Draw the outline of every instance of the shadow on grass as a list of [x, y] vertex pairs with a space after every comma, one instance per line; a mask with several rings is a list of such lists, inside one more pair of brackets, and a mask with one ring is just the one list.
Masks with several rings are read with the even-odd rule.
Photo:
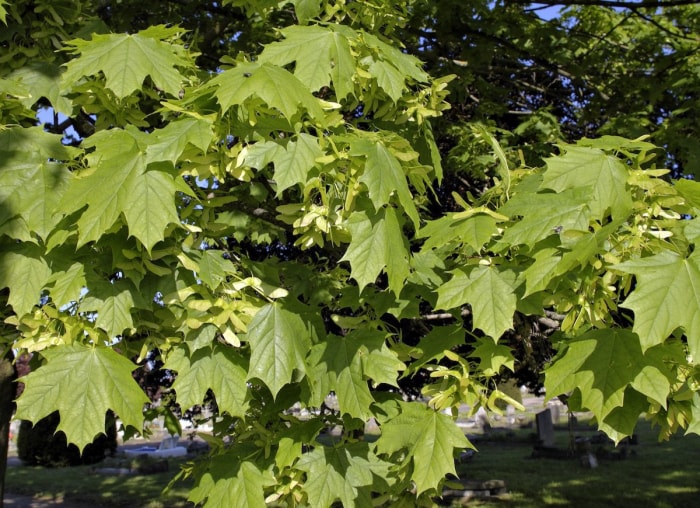
[[8, 492], [46, 499], [61, 500], [68, 505], [72, 502], [103, 508], [131, 507], [136, 508], [178, 508], [193, 507], [192, 503], [187, 502], [187, 494], [191, 485], [183, 482], [179, 483], [164, 496], [162, 492], [164, 488], [179, 470], [179, 465], [171, 465], [169, 472], [149, 475], [107, 475], [94, 472], [92, 466], [84, 466], [60, 468], [26, 467], [13, 467], [8, 469], [6, 483]]
[[[700, 435], [678, 436], [660, 444], [647, 422], [640, 422], [638, 432], [639, 444], [630, 448], [631, 454], [624, 460], [601, 460], [598, 467], [593, 469], [582, 467], [580, 459], [531, 459], [532, 444], [522, 439], [509, 442], [488, 442], [478, 443], [479, 450], [472, 462], [460, 466], [458, 470], [462, 479], [473, 480], [503, 479], [510, 494], [501, 499], [471, 502], [472, 506], [519, 507], [572, 506], [577, 508], [600, 507], [671, 508], [697, 507], [700, 494]], [[568, 442], [568, 432], [559, 431], [558, 443]]]

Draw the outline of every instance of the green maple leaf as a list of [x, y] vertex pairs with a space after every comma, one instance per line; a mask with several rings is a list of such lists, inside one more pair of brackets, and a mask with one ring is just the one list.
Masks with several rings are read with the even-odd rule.
[[270, 163], [274, 163], [274, 177], [277, 189], [277, 196], [281, 196], [284, 190], [298, 183], [305, 183], [309, 172], [316, 164], [316, 159], [324, 155], [316, 137], [305, 133], [299, 133], [296, 140], [289, 141], [285, 146], [272, 141], [260, 142], [246, 146], [242, 164], [257, 169], [262, 169]]
[[692, 416], [691, 421], [686, 431], [686, 435], [692, 433], [700, 435], [700, 394], [694, 393], [691, 402], [691, 414]]
[[173, 196], [177, 189], [172, 176], [167, 172], [147, 168], [143, 151], [140, 143], [141, 135], [135, 132], [113, 129], [108, 131], [102, 131], [92, 136], [87, 145], [95, 148], [92, 158], [94, 170], [73, 179], [61, 202], [64, 211], [68, 213], [87, 207], [78, 221], [79, 235], [79, 246], [98, 239], [118, 221], [119, 217], [123, 214], [131, 234], [140, 240], [149, 251], [158, 242], [164, 239], [164, 231], [170, 223], [180, 224]]
[[466, 216], [462, 213], [449, 214], [437, 220], [429, 222], [419, 231], [418, 238], [427, 238], [422, 249], [429, 249], [438, 248], [456, 242], [467, 244], [478, 253], [482, 248], [497, 232], [497, 225], [500, 219], [485, 213], [471, 213]]
[[306, 182], [308, 173], [316, 164], [315, 160], [323, 155], [318, 142], [318, 138], [304, 133], [300, 133], [295, 141], [289, 141], [284, 149], [277, 152], [272, 160], [274, 164], [274, 178], [277, 185], [277, 196], [281, 196], [282, 191], [296, 184], [302, 184]]
[[401, 98], [408, 87], [407, 82], [412, 79], [418, 82], [424, 82], [428, 80], [428, 75], [423, 71], [421, 62], [415, 57], [402, 52], [397, 48], [387, 44], [374, 35], [363, 32], [361, 36], [362, 40], [370, 49], [371, 56], [361, 60], [369, 72], [376, 80], [378, 85], [395, 103]]
[[643, 352], [639, 337], [631, 331], [622, 329], [592, 330], [577, 338], [567, 342], [564, 354], [545, 371], [545, 390], [551, 397], [580, 389], [582, 406], [593, 412], [599, 422], [614, 423], [606, 419], [614, 409], [625, 407], [625, 390], [631, 388], [655, 401], [665, 408], [670, 388], [671, 374], [662, 359], [659, 351], [651, 350]]
[[588, 231], [570, 231], [561, 237], [561, 245], [556, 248], [543, 248], [535, 252], [534, 261], [523, 273], [526, 283], [526, 289], [524, 297], [540, 291], [546, 290], [550, 287], [550, 283], [560, 275], [570, 273], [579, 267], [584, 266], [602, 250], [606, 250], [605, 245], [611, 233], [620, 225], [613, 222], [599, 229], [592, 233]]
[[473, 448], [462, 432], [451, 418], [418, 403], [409, 403], [399, 402], [400, 413], [382, 425], [382, 433], [376, 444], [378, 454], [390, 454], [404, 450], [408, 451], [407, 460], [411, 460], [413, 467], [412, 479], [415, 483], [418, 494], [431, 489], [437, 489], [447, 474], [456, 474], [454, 463], [454, 450], [461, 448]]
[[275, 463], [279, 470], [292, 466], [294, 462], [304, 454], [304, 445], [316, 444], [315, 439], [325, 426], [323, 420], [314, 418], [309, 420], [296, 421], [295, 424], [282, 429], [278, 435], [278, 448], [275, 457]]
[[15, 195], [18, 200], [22, 199], [23, 206], [20, 214], [29, 231], [33, 232], [45, 240], [61, 220], [61, 216], [58, 212], [60, 202], [64, 193], [67, 189], [72, 175], [64, 164], [45, 161], [27, 168], [25, 186]]
[[395, 103], [401, 98], [406, 87], [405, 79], [405, 75], [389, 61], [379, 60], [375, 60], [369, 64], [368, 70], [377, 81], [378, 85]]
[[158, 161], [169, 161], [175, 164], [190, 143], [205, 154], [213, 138], [213, 134], [211, 121], [200, 118], [185, 118], [181, 120], [170, 122], [165, 128], [156, 130], [150, 134], [149, 139], [154, 138], [146, 148], [146, 159], [147, 163]]
[[259, 142], [245, 146], [239, 156], [243, 165], [257, 169], [262, 169], [272, 162], [275, 158], [284, 153], [284, 146], [273, 141], [266, 141], [264, 142]]
[[13, 71], [9, 76], [10, 79], [19, 80], [26, 87], [29, 92], [30, 96], [21, 100], [25, 107], [30, 108], [43, 97], [49, 100], [54, 110], [67, 115], [71, 115], [73, 109], [71, 101], [62, 95], [61, 96], [62, 89], [60, 85], [61, 72], [59, 67], [54, 64], [47, 62], [33, 62]]
[[488, 266], [480, 266], [467, 273], [461, 270], [456, 270], [450, 280], [438, 288], [438, 300], [435, 308], [446, 309], [457, 308], [468, 303], [472, 308], [474, 319], [474, 326], [496, 340], [507, 330], [513, 327], [513, 317], [517, 304], [517, 299], [514, 292], [515, 284], [515, 275], [509, 271], [499, 271], [498, 267]]
[[546, 248], [537, 251], [534, 256], [534, 261], [523, 273], [526, 284], [526, 290], [523, 296], [525, 297], [532, 294], [546, 289], [551, 281], [559, 274], [555, 271], [561, 261], [561, 253], [559, 249], [551, 248]]
[[55, 273], [50, 277], [49, 282], [53, 282], [53, 286], [49, 290], [52, 300], [57, 308], [74, 301], [78, 301], [80, 297], [82, 289], [86, 286], [85, 269], [85, 265], [81, 263], [73, 263], [67, 270]]
[[284, 40], [266, 46], [260, 57], [260, 62], [267, 62], [280, 66], [285, 66], [294, 62], [294, 75], [312, 91], [318, 91], [323, 87], [333, 85], [338, 99], [343, 99], [353, 92], [353, 77], [355, 73], [356, 62], [352, 54], [348, 40], [356, 38], [358, 33], [346, 27], [331, 24], [325, 27], [315, 26], [291, 26], [281, 30]]
[[604, 420], [597, 422], [599, 429], [605, 433], [609, 438], [618, 443], [626, 437], [632, 435], [640, 419], [640, 415], [649, 409], [649, 401], [646, 397], [630, 387], [624, 391], [624, 406], [615, 408], [606, 416]]
[[362, 37], [369, 46], [375, 48], [382, 59], [398, 69], [403, 76], [407, 77], [419, 82], [424, 82], [428, 81], [428, 75], [423, 69], [422, 62], [414, 56], [406, 53], [402, 51], [398, 48], [384, 42], [378, 37], [369, 33], [362, 32]]
[[695, 217], [695, 218], [685, 221], [684, 222], [683, 232], [686, 238], [692, 243], [698, 244], [697, 243], [700, 238], [700, 217]]
[[521, 216], [522, 218], [512, 226], [506, 229], [502, 241], [510, 245], [517, 245], [521, 244], [532, 245], [552, 234], [557, 234], [570, 229], [582, 231], [588, 230], [590, 215], [590, 209], [588, 205], [590, 198], [590, 190], [577, 188], [557, 193], [538, 193], [534, 195], [528, 192], [520, 192], [498, 210], [499, 213], [510, 217]]
[[479, 370], [486, 376], [494, 376], [499, 374], [502, 367], [505, 367], [514, 373], [515, 368], [514, 366], [515, 360], [512, 353], [512, 349], [507, 346], [496, 344], [491, 339], [485, 338], [478, 338], [478, 345], [469, 356], [475, 358], [479, 358]]
[[345, 337], [329, 336], [324, 345], [324, 353], [320, 361], [324, 363], [330, 380], [330, 389], [335, 390], [341, 413], [366, 420], [371, 416], [370, 407], [374, 400], [370, 392], [367, 379], [364, 375], [362, 364], [362, 355], [367, 354], [367, 350], [362, 341], [353, 334]]
[[62, 145], [60, 136], [48, 134], [38, 127], [25, 129], [11, 128], [0, 131], [0, 232], [4, 232], [13, 237], [27, 241], [33, 241], [28, 232], [33, 232], [45, 240], [62, 217], [56, 213], [61, 199], [67, 188], [71, 173], [62, 161], [69, 161], [76, 157], [79, 151]]
[[416, 372], [429, 362], [441, 360], [445, 356], [443, 352], [452, 350], [452, 348], [465, 344], [465, 332], [463, 326], [440, 326], [434, 328], [420, 340], [419, 344], [411, 352], [411, 356], [417, 356], [417, 360], [410, 363], [410, 372]]
[[95, 324], [102, 329], [111, 337], [121, 335], [123, 331], [134, 327], [131, 310], [134, 306], [133, 290], [130, 282], [119, 280], [112, 283], [101, 283], [91, 285], [87, 295], [80, 305], [81, 311], [96, 311], [98, 315]]
[[386, 336], [382, 331], [366, 330], [357, 330], [355, 333], [360, 337], [369, 353], [362, 356], [362, 366], [364, 375], [372, 381], [374, 385], [385, 384], [398, 387], [397, 380], [400, 372], [406, 369], [406, 365], [398, 359], [397, 355], [389, 349], [386, 343]]
[[323, 6], [317, 0], [292, 0], [289, 2], [295, 6], [295, 13], [297, 18], [301, 24], [306, 24], [311, 19], [319, 15]]
[[226, 281], [228, 275], [236, 272], [235, 267], [231, 261], [223, 257], [223, 251], [213, 249], [209, 249], [202, 252], [199, 261], [199, 270], [198, 275], [200, 279], [212, 289], [216, 289], [222, 282]]
[[400, 293], [405, 280], [409, 274], [408, 252], [405, 246], [405, 242], [397, 216], [393, 208], [385, 208], [375, 217], [371, 219], [363, 212], [359, 212], [352, 215], [346, 224], [351, 233], [351, 241], [341, 261], [349, 261], [351, 266], [351, 275], [358, 283], [360, 290], [369, 284], [374, 283], [381, 271], [385, 268], [389, 279], [389, 288], [396, 294]]
[[208, 88], [213, 89], [215, 97], [224, 111], [228, 110], [231, 106], [243, 104], [252, 96], [256, 96], [263, 100], [268, 106], [279, 110], [286, 118], [291, 119], [298, 111], [300, 106], [306, 109], [313, 118], [320, 119], [325, 117], [318, 101], [305, 86], [294, 75], [282, 68], [267, 63], [247, 62], [238, 65], [221, 73], [209, 82]]
[[4, 152], [0, 162], [3, 171], [11, 169], [13, 163], [17, 161], [42, 161], [48, 158], [60, 161], [66, 161], [74, 159], [81, 151], [77, 149], [63, 144], [61, 135], [47, 133], [42, 127], [32, 127], [26, 128], [5, 126], [0, 132], [0, 152]]
[[386, 346], [384, 333], [379, 331], [365, 330], [354, 330], [342, 337], [330, 336], [315, 348], [311, 377], [327, 376], [328, 380], [327, 390], [334, 390], [337, 396], [341, 413], [365, 420], [371, 416], [370, 407], [374, 400], [367, 384], [370, 380], [377, 384], [384, 383], [396, 386], [399, 372], [406, 367]]
[[265, 508], [265, 488], [275, 484], [275, 480], [269, 470], [260, 468], [253, 462], [246, 460], [241, 460], [228, 454], [213, 456], [209, 461], [208, 470], [199, 478], [194, 488], [190, 491], [188, 499], [197, 505], [206, 508], [232, 507], [251, 508]]
[[402, 167], [399, 161], [383, 143], [372, 139], [360, 138], [352, 142], [350, 154], [357, 156], [366, 156], [364, 171], [360, 179], [368, 188], [369, 196], [376, 209], [390, 203], [390, 199], [393, 193], [396, 193], [405, 212], [411, 219], [418, 230], [419, 216]]
[[700, 183], [682, 178], [674, 181], [674, 189], [685, 198], [688, 203], [695, 208], [700, 209]]
[[634, 311], [634, 322], [633, 329], [639, 336], [644, 350], [665, 341], [676, 328], [681, 327], [685, 330], [690, 352], [695, 361], [700, 357], [700, 255], [694, 254], [687, 258], [683, 258], [677, 254], [670, 251], [664, 251], [654, 256], [629, 261], [613, 266], [614, 270], [635, 274], [637, 281], [636, 287], [620, 306]]
[[42, 250], [37, 246], [30, 244], [16, 244], [0, 245], [0, 288], [7, 287], [10, 291], [8, 302], [19, 317], [30, 312], [34, 306], [39, 304], [42, 290], [49, 280], [52, 271], [43, 256]]
[[176, 97], [181, 87], [183, 77], [176, 67], [191, 67], [191, 62], [181, 56], [179, 47], [148, 36], [156, 31], [152, 27], [149, 31], [144, 31], [134, 34], [93, 34], [91, 40], [76, 39], [66, 43], [70, 53], [80, 56], [68, 62], [62, 78], [64, 83], [71, 85], [85, 76], [92, 76], [101, 71], [105, 77], [106, 87], [114, 92], [117, 97], [123, 98], [142, 88], [145, 78], [150, 77], [155, 86]]
[[247, 407], [246, 395], [247, 391], [246, 379], [247, 375], [247, 366], [243, 357], [232, 348], [216, 344], [212, 348], [204, 347], [189, 354], [186, 347], [180, 347], [174, 348], [167, 358], [164, 368], [175, 370], [178, 374], [173, 386], [177, 396], [177, 401], [184, 410], [203, 402], [208, 390], [212, 390], [215, 396], [217, 405], [221, 411], [225, 411], [232, 416], [244, 418]]
[[364, 502], [369, 501], [367, 494], [363, 492], [363, 487], [370, 487], [373, 483], [373, 468], [382, 462], [370, 452], [367, 443], [356, 443], [351, 445], [342, 447], [332, 447], [318, 446], [312, 451], [303, 455], [296, 465], [297, 468], [308, 473], [304, 488], [308, 495], [310, 505], [319, 508], [328, 508], [337, 500], [341, 501], [344, 507], [369, 506]]
[[310, 344], [309, 332], [300, 316], [285, 309], [275, 302], [267, 305], [257, 312], [248, 326], [247, 338], [251, 348], [250, 368], [247, 379], [258, 378], [266, 384], [275, 397], [284, 385], [292, 381], [295, 369], [301, 372], [305, 372], [305, 360]]
[[628, 170], [620, 159], [606, 154], [601, 150], [593, 148], [568, 145], [564, 145], [565, 155], [545, 159], [547, 166], [541, 188], [551, 189], [558, 192], [583, 187], [591, 187], [591, 193], [590, 200], [588, 205], [594, 218], [603, 219], [609, 208], [614, 219], [622, 219], [628, 216], [632, 209], [632, 197], [627, 188], [627, 182]]
[[59, 411], [61, 420], [57, 430], [64, 432], [69, 442], [76, 444], [81, 450], [99, 434], [105, 432], [105, 414], [110, 409], [115, 411], [124, 424], [141, 429], [143, 422], [142, 408], [149, 400], [130, 374], [137, 366], [109, 348], [84, 346], [79, 344], [51, 348], [41, 352], [48, 362], [21, 379], [26, 388], [17, 402], [17, 417], [35, 423], [55, 410]]

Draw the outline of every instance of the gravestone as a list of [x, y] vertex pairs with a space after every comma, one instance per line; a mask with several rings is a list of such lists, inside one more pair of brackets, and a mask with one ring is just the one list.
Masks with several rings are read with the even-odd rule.
[[491, 423], [490, 425], [488, 414], [484, 408], [480, 407], [477, 412], [476, 415], [477, 424], [481, 427], [484, 432], [487, 432], [491, 430]]
[[548, 408], [551, 412], [552, 420], [555, 424], [559, 422], [561, 411], [561, 403], [558, 401], [549, 401], [547, 404]]
[[510, 405], [507, 405], [506, 412], [507, 424], [510, 426], [514, 425], [516, 421], [515, 412], [515, 407], [509, 404]]
[[554, 431], [550, 409], [549, 408], [542, 411], [536, 415], [537, 435], [540, 444], [545, 447], [555, 447]]

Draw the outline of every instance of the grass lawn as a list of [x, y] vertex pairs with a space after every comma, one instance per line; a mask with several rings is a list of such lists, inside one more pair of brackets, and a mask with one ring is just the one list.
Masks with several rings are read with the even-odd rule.
[[[461, 478], [467, 480], [504, 480], [509, 493], [501, 498], [487, 501], [473, 500], [469, 505], [481, 508], [568, 506], [576, 508], [598, 507], [677, 508], [700, 506], [700, 436], [677, 437], [668, 442], [658, 443], [654, 432], [647, 423], [640, 422], [638, 431], [639, 445], [629, 447], [633, 453], [624, 460], [601, 460], [598, 467], [593, 469], [583, 467], [577, 459], [531, 459], [533, 429], [515, 431], [511, 435], [498, 430], [492, 439], [477, 441], [478, 452], [470, 462], [457, 465]], [[63, 498], [66, 503], [75, 502], [96, 507], [163, 508], [181, 508], [193, 506], [185, 501], [192, 482], [178, 484], [165, 498], [161, 491], [179, 469], [178, 461], [171, 460], [169, 472], [151, 475], [114, 476], [95, 473], [92, 466], [49, 469], [45, 468], [13, 467], [8, 470], [7, 490], [14, 493], [49, 498]], [[569, 440], [568, 430], [557, 430], [556, 436], [558, 446], [565, 449]], [[576, 435], [592, 435], [594, 432], [577, 430]]]
[[55, 468], [33, 467], [16, 467], [8, 468], [6, 480], [6, 491], [14, 493], [50, 499], [62, 498], [67, 505], [73, 502], [101, 508], [125, 507], [134, 508], [176, 508], [193, 507], [192, 503], [186, 501], [188, 491], [192, 482], [179, 482], [166, 496], [162, 496], [163, 489], [179, 470], [179, 463], [171, 459], [169, 472], [147, 475], [108, 475], [94, 472], [94, 466], [86, 466]]
[[[656, 435], [647, 422], [640, 422], [638, 427], [639, 445], [629, 447], [632, 454], [623, 460], [600, 460], [598, 467], [593, 469], [583, 467], [578, 459], [531, 459], [532, 444], [521, 430], [513, 437], [476, 443], [479, 450], [472, 461], [457, 467], [461, 478], [467, 480], [484, 480], [497, 479], [505, 481], [509, 494], [500, 499], [491, 501], [472, 501], [470, 505], [482, 507], [520, 507], [571, 506], [577, 508], [598, 507], [671, 508], [700, 507], [700, 436], [693, 435], [676, 437], [667, 442], [658, 443]], [[569, 441], [569, 431], [556, 431], [557, 446], [566, 448]], [[575, 435], [592, 434], [576, 430]]]

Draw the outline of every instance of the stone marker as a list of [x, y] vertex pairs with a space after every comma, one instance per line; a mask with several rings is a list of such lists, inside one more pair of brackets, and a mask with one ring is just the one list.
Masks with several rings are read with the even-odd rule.
[[550, 409], [549, 408], [542, 411], [536, 415], [537, 435], [538, 439], [542, 446], [547, 447], [555, 447], [554, 431]]
[[466, 481], [462, 482], [462, 489], [444, 489], [442, 495], [443, 502], [449, 502], [452, 504], [465, 505], [475, 498], [486, 498], [499, 496], [507, 493], [505, 482], [501, 480], [490, 480], [486, 481]]

